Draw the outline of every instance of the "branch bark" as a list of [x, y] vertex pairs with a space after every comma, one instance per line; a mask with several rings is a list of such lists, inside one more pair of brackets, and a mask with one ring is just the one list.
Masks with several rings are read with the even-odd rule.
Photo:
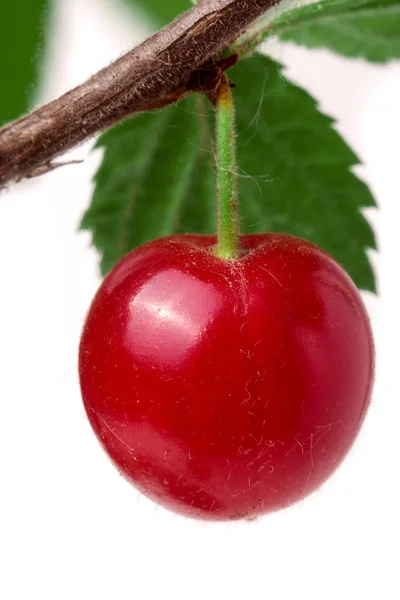
[[226, 48], [242, 34], [251, 23], [280, 0], [199, 0], [201, 1], [168, 26], [70, 92], [1, 129], [0, 134], [0, 188], [8, 183], [51, 170], [53, 159], [97, 133], [132, 114], [164, 106], [177, 100], [187, 92], [193, 73], [208, 60]]

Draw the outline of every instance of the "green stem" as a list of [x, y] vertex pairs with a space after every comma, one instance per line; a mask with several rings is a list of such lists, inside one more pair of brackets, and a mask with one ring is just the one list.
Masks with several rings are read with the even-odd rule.
[[235, 114], [232, 94], [227, 77], [225, 76], [219, 88], [216, 107], [217, 115], [217, 132], [216, 137], [217, 153], [219, 217], [218, 222], [218, 240], [215, 253], [218, 257], [226, 259], [234, 259], [238, 257], [240, 252], [239, 235], [238, 196], [235, 132]]

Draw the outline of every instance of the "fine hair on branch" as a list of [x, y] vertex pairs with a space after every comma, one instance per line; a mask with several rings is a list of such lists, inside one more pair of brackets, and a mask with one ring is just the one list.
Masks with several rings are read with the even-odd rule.
[[136, 113], [163, 107], [178, 100], [193, 89], [193, 74], [211, 59], [227, 48], [253, 23], [269, 8], [281, 0], [201, 0], [169, 25], [70, 92], [14, 122], [0, 129], [0, 188], [12, 182], [44, 173], [57, 166], [52, 161], [58, 156], [114, 124]]

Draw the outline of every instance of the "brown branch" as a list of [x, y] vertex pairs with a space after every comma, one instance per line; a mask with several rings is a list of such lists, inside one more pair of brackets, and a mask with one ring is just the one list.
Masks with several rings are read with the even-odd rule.
[[226, 48], [242, 34], [251, 23], [280, 0], [202, 0], [165, 28], [70, 92], [0, 130], [0, 187], [12, 181], [51, 170], [53, 159], [90, 137], [132, 114], [164, 106], [177, 100], [185, 94], [193, 83], [193, 73], [211, 58]]

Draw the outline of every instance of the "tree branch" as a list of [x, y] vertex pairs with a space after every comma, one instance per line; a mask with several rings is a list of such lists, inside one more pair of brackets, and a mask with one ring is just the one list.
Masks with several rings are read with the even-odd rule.
[[226, 48], [242, 34], [251, 23], [280, 0], [199, 0], [201, 1], [168, 26], [70, 92], [0, 130], [0, 187], [10, 182], [51, 170], [53, 159], [90, 137], [132, 114], [164, 106], [177, 100], [189, 91], [194, 71], [208, 60]]

